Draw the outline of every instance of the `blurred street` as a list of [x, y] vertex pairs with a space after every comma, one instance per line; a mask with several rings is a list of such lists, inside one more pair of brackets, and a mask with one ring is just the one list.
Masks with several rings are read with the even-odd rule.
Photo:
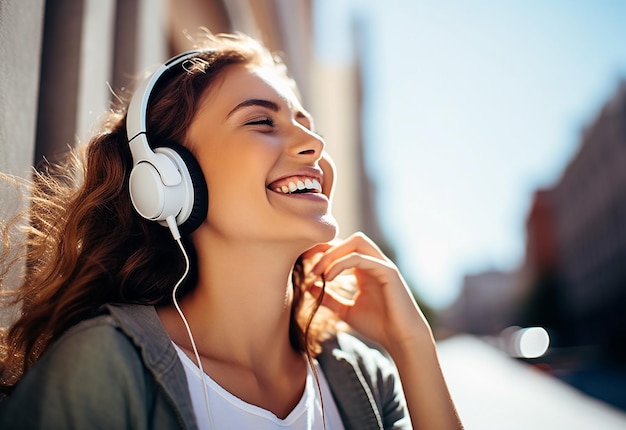
[[458, 410], [466, 430], [552, 430], [556, 429], [583, 430], [595, 429], [608, 430], [626, 429], [626, 413], [585, 395], [568, 385], [532, 367], [508, 357], [500, 351], [475, 337], [464, 335], [460, 335], [439, 342], [438, 346], [442, 368]]

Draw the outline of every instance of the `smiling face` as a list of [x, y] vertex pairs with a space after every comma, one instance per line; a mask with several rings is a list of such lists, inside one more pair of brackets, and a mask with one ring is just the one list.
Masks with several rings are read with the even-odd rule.
[[301, 106], [287, 79], [273, 68], [250, 65], [230, 65], [207, 93], [187, 132], [186, 143], [195, 154], [206, 178], [209, 192], [209, 208], [207, 220], [200, 229], [221, 237], [249, 241], [299, 241], [309, 245], [333, 239], [337, 230], [336, 222], [331, 213], [329, 199], [333, 178], [332, 163], [324, 152], [324, 141], [314, 131], [311, 117]]

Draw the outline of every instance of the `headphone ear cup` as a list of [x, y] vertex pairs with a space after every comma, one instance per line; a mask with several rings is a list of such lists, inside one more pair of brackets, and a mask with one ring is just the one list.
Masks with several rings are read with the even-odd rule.
[[167, 153], [173, 150], [180, 158], [170, 155], [175, 161], [182, 176], [187, 176], [192, 185], [192, 189], [191, 194], [184, 199], [182, 208], [180, 213], [184, 217], [178, 222], [181, 235], [188, 235], [197, 229], [206, 218], [208, 211], [208, 188], [201, 168], [193, 154], [188, 149], [181, 145], [173, 142], [169, 142], [154, 149], [155, 153]]

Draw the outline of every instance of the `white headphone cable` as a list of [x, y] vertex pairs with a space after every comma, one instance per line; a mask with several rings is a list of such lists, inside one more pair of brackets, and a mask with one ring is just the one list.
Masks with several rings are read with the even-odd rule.
[[205, 375], [197, 348], [188, 322], [181, 309], [176, 298], [176, 294], [180, 286], [189, 273], [190, 263], [188, 255], [183, 245], [179, 235], [173, 235], [180, 248], [185, 260], [185, 271], [172, 290], [172, 301], [185, 326], [188, 336], [190, 340], [197, 364], [200, 371], [200, 375], [202, 383], [205, 404], [209, 420], [210, 429], [214, 430], [215, 426], [214, 427], [213, 417], [211, 413], [208, 395], [208, 390], [205, 379]]

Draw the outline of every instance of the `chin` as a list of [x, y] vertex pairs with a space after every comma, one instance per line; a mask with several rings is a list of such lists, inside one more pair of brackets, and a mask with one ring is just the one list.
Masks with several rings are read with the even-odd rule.
[[314, 237], [315, 244], [320, 243], [330, 242], [337, 237], [339, 230], [338, 224], [335, 218], [331, 215], [325, 215], [322, 219], [318, 221], [316, 227], [310, 231], [314, 233], [315, 239]]

